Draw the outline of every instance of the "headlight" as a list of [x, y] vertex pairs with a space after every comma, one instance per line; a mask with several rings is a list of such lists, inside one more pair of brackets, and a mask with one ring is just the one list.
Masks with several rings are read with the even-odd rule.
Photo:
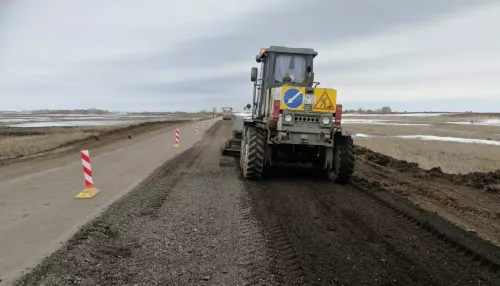
[[330, 124], [330, 118], [328, 117], [323, 117], [322, 122], [325, 126], [326, 125]]
[[293, 119], [292, 115], [288, 114], [287, 113], [284, 117], [285, 122], [289, 123], [293, 121], [291, 120]]

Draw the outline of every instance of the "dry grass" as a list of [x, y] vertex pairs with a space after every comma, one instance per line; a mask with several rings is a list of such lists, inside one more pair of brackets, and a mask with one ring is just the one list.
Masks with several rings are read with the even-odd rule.
[[392, 138], [355, 138], [355, 144], [366, 147], [374, 151], [399, 159], [418, 163], [422, 168], [427, 169], [434, 167], [440, 167], [444, 172], [451, 173], [467, 173], [475, 171], [492, 171], [500, 168], [500, 147], [496, 146], [436, 141], [426, 141]]
[[84, 132], [80, 130], [76, 130], [72, 132], [56, 133], [48, 135], [11, 136], [6, 136], [0, 137], [0, 159], [3, 159], [21, 156], [27, 156], [35, 154], [58, 147], [62, 144], [72, 141], [85, 138], [93, 135], [95, 133], [88, 132]]
[[379, 116], [375, 115], [371, 116], [345, 116], [344, 119], [368, 119], [387, 120], [404, 122], [423, 123], [434, 123], [457, 122], [455, 121], [464, 122], [477, 122], [482, 121], [488, 119], [500, 119], [500, 113], [493, 115], [485, 115], [481, 114], [473, 115], [468, 114], [452, 115], [430, 116], [413, 117], [409, 116]]
[[386, 136], [407, 135], [428, 135], [448, 137], [453, 137], [468, 138], [488, 140], [500, 140], [500, 126], [477, 126], [446, 124], [437, 124], [429, 126], [412, 126], [365, 124], [350, 124], [346, 123], [345, 125], [348, 130], [352, 130], [356, 133], [362, 133], [372, 135]]
[[[391, 156], [395, 158], [418, 163], [422, 168], [427, 169], [440, 166], [443, 171], [450, 173], [466, 173], [476, 171], [489, 171], [500, 169], [500, 146], [491, 145], [435, 141], [425, 141], [412, 139], [392, 138], [359, 138], [355, 138], [355, 143], [377, 152]], [[394, 121], [400, 123], [427, 123], [432, 125], [426, 126], [414, 126], [363, 124], [345, 124], [347, 129], [356, 133], [381, 136], [414, 135], [427, 135], [500, 141], [500, 126], [463, 125], [442, 123], [449, 121], [466, 121], [470, 119], [480, 120], [495, 118], [480, 115], [476, 116], [465, 116], [461, 117], [444, 116], [434, 117], [404, 117], [394, 118], [390, 117], [368, 118], [372, 119], [381, 119]], [[361, 119], [361, 117], [348, 117], [355, 119]]]

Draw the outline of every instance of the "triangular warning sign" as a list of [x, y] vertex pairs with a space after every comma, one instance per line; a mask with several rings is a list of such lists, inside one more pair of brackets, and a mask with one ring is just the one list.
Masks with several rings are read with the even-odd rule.
[[323, 93], [317, 101], [313, 108], [313, 109], [326, 110], [333, 110], [334, 108], [333, 104], [330, 99], [326, 91], [323, 92]]

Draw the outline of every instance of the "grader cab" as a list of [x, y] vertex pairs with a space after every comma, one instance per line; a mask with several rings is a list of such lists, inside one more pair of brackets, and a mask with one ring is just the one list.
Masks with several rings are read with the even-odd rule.
[[343, 183], [349, 182], [353, 173], [354, 165], [354, 146], [352, 138], [341, 125], [342, 111], [342, 105], [337, 103], [337, 91], [332, 88], [318, 88], [319, 82], [314, 81], [313, 62], [318, 53], [312, 49], [304, 48], [293, 48], [278, 46], [272, 46], [268, 48], [263, 48], [256, 57], [256, 61], [261, 64], [260, 71], [254, 66], [251, 71], [251, 80], [254, 84], [254, 89], [251, 120], [244, 120], [241, 136], [240, 165], [244, 177], [248, 179], [260, 179], [265, 166], [271, 167], [274, 162], [285, 162], [310, 163], [332, 181]]

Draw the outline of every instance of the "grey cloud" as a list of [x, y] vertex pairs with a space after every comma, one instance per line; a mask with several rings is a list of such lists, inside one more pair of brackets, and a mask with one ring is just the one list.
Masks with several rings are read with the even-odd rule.
[[244, 103], [250, 103], [252, 95], [253, 85], [247, 74], [235, 74], [228, 77], [214, 77], [195, 81], [187, 79], [183, 79], [173, 83], [143, 84], [123, 86], [119, 91], [128, 102], [136, 102], [142, 106], [149, 104], [151, 109], [197, 111], [206, 108], [226, 106], [232, 106], [238, 109], [240, 105], [243, 107]]
[[[227, 27], [222, 27], [219, 36], [186, 41], [174, 47], [170, 46], [161, 51], [161, 41], [148, 53], [146, 48], [139, 54], [124, 56], [128, 50], [117, 51], [115, 58], [83, 60], [96, 57], [80, 57], [80, 62], [60, 60], [61, 66], [57, 73], [47, 74], [43, 81], [37, 80], [30, 81], [28, 76], [19, 77], [17, 91], [22, 94], [30, 94], [45, 97], [66, 93], [71, 94], [72, 89], [79, 93], [92, 92], [95, 98], [101, 97], [106, 100], [95, 104], [104, 104], [103, 108], [120, 109], [126, 106], [134, 108], [139, 105], [157, 110], [163, 106], [167, 109], [177, 109], [196, 110], [204, 108], [231, 104], [237, 106], [250, 100], [253, 86], [249, 80], [250, 67], [256, 65], [254, 58], [260, 48], [272, 45], [293, 45], [310, 41], [313, 49], [316, 43], [336, 44], [354, 38], [367, 36], [376, 33], [384, 33], [394, 27], [405, 24], [426, 22], [460, 10], [464, 10], [486, 3], [493, 3], [497, 1], [477, 0], [433, 0], [411, 1], [390, 0], [380, 1], [320, 0], [287, 1], [275, 10], [262, 11], [258, 14], [253, 13], [239, 19]], [[187, 78], [166, 79], [162, 83], [161, 72], [166, 71], [170, 72], [211, 68], [215, 68], [242, 61], [248, 61], [248, 73], [236, 73], [224, 78], [216, 77], [200, 80], [194, 80]], [[386, 56], [385, 58], [356, 60], [340, 63], [333, 66], [322, 66], [321, 70], [334, 75], [359, 70], [369, 71], [377, 69], [381, 63], [398, 63], [412, 54]], [[113, 26], [124, 35], [130, 36], [130, 44], [140, 42], [141, 37], [137, 38], [137, 33], [151, 33], [151, 27], [135, 30], [129, 35], [130, 30], [126, 27], [121, 29]], [[88, 34], [95, 32], [96, 51], [101, 44], [105, 49], [107, 45], [99, 41], [99, 32], [89, 28]], [[2, 3], [0, 3], [0, 34], [2, 26]], [[109, 30], [104, 39], [112, 40]], [[154, 80], [146, 77], [152, 74], [157, 75]], [[0, 41], [0, 48], [8, 43]], [[236, 29], [234, 33], [228, 34], [231, 29]], [[388, 78], [387, 82], [395, 80]], [[75, 99], [71, 103], [79, 101]]]
[[225, 90], [231, 90], [239, 87], [244, 88], [246, 83], [248, 88], [252, 88], [252, 83], [250, 82], [248, 74], [232, 74], [234, 75], [223, 77], [218, 77], [199, 80], [195, 80], [185, 79], [172, 83], [161, 85], [158, 86], [164, 90], [171, 90], [177, 93], [224, 93]]
[[334, 43], [383, 31], [398, 25], [427, 21], [453, 11], [492, 2], [491, 0], [479, 0], [475, 1], [461, 0], [425, 0], [416, 2], [395, 0], [380, 1], [370, 3], [366, 1], [332, 0], [309, 0], [271, 11], [264, 11], [257, 15], [249, 15], [234, 25], [239, 28], [235, 34], [220, 36], [199, 40], [193, 40], [175, 48], [173, 52], [171, 50], [127, 58], [111, 59], [102, 63], [113, 68], [151, 70], [213, 67], [225, 62], [238, 62], [247, 60], [252, 62], [259, 49], [271, 45], [293, 45], [298, 42], [325, 42]]
[[[272, 44], [287, 45], [297, 41], [327, 42], [344, 41], [352, 37], [357, 37], [383, 31], [393, 26], [407, 23], [430, 20], [443, 14], [472, 5], [470, 1], [461, 0], [455, 1], [445, 0], [439, 1], [425, 0], [418, 3], [395, 0], [369, 4], [344, 0], [332, 1], [301, 1], [303, 2], [279, 10], [265, 11], [259, 15], [251, 15], [238, 23], [238, 34], [223, 36], [189, 42], [177, 47], [175, 52], [168, 51], [127, 57], [80, 63], [91, 70], [98, 66], [99, 73], [108, 74], [108, 80], [121, 82], [120, 92], [132, 96], [139, 93], [162, 97], [169, 92], [182, 95], [195, 94], [220, 94], [223, 98], [225, 90], [238, 90], [238, 86], [245, 92], [251, 93], [251, 85], [248, 81], [248, 74], [235, 74], [230, 77], [193, 81], [189, 79], [181, 79], [174, 83], [163, 83], [145, 85], [140, 83], [141, 73], [147, 71], [159, 72], [166, 70], [206, 68], [217, 67], [224, 63], [248, 61], [250, 67], [260, 45], [267, 46]], [[390, 56], [392, 57], [341, 63], [324, 69], [339, 74], [360, 69], [375, 69], [383, 62], [391, 61], [395, 62], [410, 55]], [[120, 80], [120, 74], [113, 71], [134, 75], [138, 82], [131, 86], [127, 84], [126, 79]], [[303, 19], [304, 24], [297, 23], [296, 19]], [[309, 9], [310, 13], [302, 13]], [[301, 13], [305, 16], [297, 17]]]
[[179, 48], [177, 52], [164, 55], [161, 60], [173, 64], [181, 66], [211, 66], [216, 65], [222, 61], [239, 61], [247, 59], [252, 60], [258, 52], [259, 48], [271, 45], [292, 45], [298, 42], [327, 42], [332, 43], [344, 41], [350, 38], [368, 35], [377, 32], [382, 32], [394, 26], [416, 22], [424, 22], [459, 9], [464, 9], [484, 3], [489, 3], [493, 1], [443, 0], [403, 1], [397, 0], [368, 2], [367, 1], [331, 0], [309, 0], [273, 11], [265, 11], [259, 15], [241, 19], [236, 34], [191, 42]]
[[236, 74], [229, 77], [217, 77], [193, 81], [188, 79], [181, 80], [173, 83], [155, 84], [131, 86], [127, 86], [122, 89], [121, 93], [131, 96], [140, 94], [149, 98], [167, 98], [172, 104], [181, 106], [186, 103], [202, 108], [205, 104], [219, 106], [225, 102], [230, 101], [237, 105], [241, 100], [248, 101], [251, 97], [253, 86], [249, 79], [249, 75]]

